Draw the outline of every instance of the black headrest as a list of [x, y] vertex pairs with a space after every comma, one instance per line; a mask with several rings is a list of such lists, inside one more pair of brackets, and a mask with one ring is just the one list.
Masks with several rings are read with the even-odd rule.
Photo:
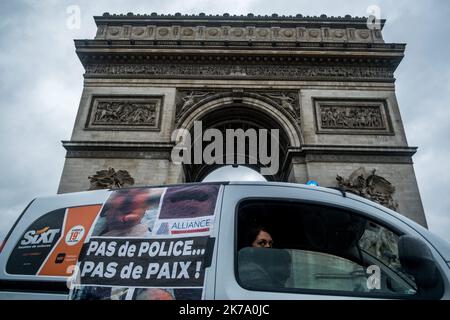
[[291, 257], [288, 251], [284, 249], [262, 248], [247, 247], [240, 250], [238, 256], [239, 277], [243, 283], [251, 287], [284, 287], [286, 280], [290, 277], [291, 271]]

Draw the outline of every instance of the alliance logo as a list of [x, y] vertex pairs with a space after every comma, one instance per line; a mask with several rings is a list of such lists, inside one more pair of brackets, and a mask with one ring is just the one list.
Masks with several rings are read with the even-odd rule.
[[206, 232], [210, 231], [211, 226], [213, 221], [209, 218], [204, 218], [202, 219], [191, 220], [185, 221], [177, 221], [172, 224], [170, 230], [171, 234], [175, 234], [192, 233]]
[[24, 234], [23, 238], [20, 243], [21, 246], [40, 245], [47, 245], [53, 243], [57, 234], [60, 232], [60, 229], [51, 229], [48, 226], [38, 230], [32, 230], [28, 231]]
[[79, 225], [72, 227], [67, 234], [65, 238], [65, 243], [70, 246], [74, 246], [75, 245], [81, 241], [85, 233], [85, 229], [82, 225]]

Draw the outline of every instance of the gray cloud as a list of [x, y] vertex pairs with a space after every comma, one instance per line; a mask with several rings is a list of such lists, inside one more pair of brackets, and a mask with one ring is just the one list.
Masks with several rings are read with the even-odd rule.
[[[154, 11], [162, 13], [218, 13], [244, 14], [251, 12], [258, 14], [290, 14], [319, 15], [323, 13], [334, 16], [349, 14], [359, 16], [367, 15], [366, 8], [374, 3], [381, 7], [383, 17], [388, 19], [383, 33], [387, 42], [407, 42], [406, 56], [396, 74], [397, 95], [409, 144], [420, 148], [414, 159], [417, 178], [430, 228], [434, 232], [450, 241], [450, 197], [446, 196], [450, 189], [449, 168], [450, 146], [446, 141], [450, 134], [450, 110], [447, 106], [450, 96], [450, 66], [446, 56], [449, 50], [447, 39], [450, 32], [450, 25], [446, 22], [450, 12], [450, 3], [443, 1], [423, 1], [412, 4], [408, 1], [346, 1], [344, 5], [336, 1], [294, 1], [290, 0], [268, 1], [207, 1], [195, 0], [173, 1], [134, 1], [104, 0], [96, 1], [24, 0], [20, 1], [6, 0], [0, 2], [0, 141], [2, 151], [0, 158], [0, 168], [3, 179], [0, 185], [0, 208], [1, 212], [0, 239], [4, 236], [20, 212], [33, 197], [55, 193], [62, 170], [65, 153], [59, 141], [70, 138], [82, 89], [82, 79], [83, 69], [74, 52], [73, 38], [92, 38], [95, 34], [95, 26], [92, 16], [101, 14], [106, 11], [113, 13], [150, 13]], [[79, 5], [82, 19], [80, 30], [71, 30], [66, 27], [67, 5]]]

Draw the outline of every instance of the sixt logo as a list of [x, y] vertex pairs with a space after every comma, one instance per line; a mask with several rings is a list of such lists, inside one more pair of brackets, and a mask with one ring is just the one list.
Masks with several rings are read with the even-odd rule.
[[23, 246], [31, 245], [44, 244], [49, 244], [53, 242], [56, 236], [60, 231], [60, 229], [51, 229], [48, 227], [46, 227], [39, 230], [33, 230], [27, 231], [24, 235], [24, 239], [19, 243]]

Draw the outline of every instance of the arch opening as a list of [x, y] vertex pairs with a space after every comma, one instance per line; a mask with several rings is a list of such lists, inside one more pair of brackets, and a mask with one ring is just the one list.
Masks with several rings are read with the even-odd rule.
[[[243, 166], [262, 174], [265, 180], [274, 181], [285, 181], [287, 177], [286, 171], [290, 169], [284, 167], [288, 153], [288, 148], [290, 144], [290, 139], [286, 131], [276, 118], [253, 106], [242, 102], [223, 105], [207, 112], [195, 120], [189, 130], [190, 136], [192, 137], [190, 153], [193, 160], [195, 153], [202, 153], [202, 163], [194, 160], [189, 164], [183, 164], [185, 182], [201, 182], [212, 172], [227, 165]], [[209, 154], [223, 161], [205, 162], [204, 154]], [[216, 134], [220, 134], [222, 140], [216, 141], [216, 137], [205, 134], [210, 129], [214, 129]], [[196, 124], [200, 123], [201, 129], [201, 136], [196, 131]], [[211, 152], [211, 144], [215, 144], [216, 148]], [[223, 150], [217, 154], [217, 149]]]

